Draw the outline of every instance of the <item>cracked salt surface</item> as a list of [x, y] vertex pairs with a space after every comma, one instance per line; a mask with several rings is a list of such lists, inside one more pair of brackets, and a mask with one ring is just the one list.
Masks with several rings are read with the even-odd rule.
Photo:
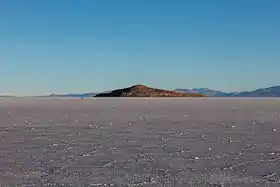
[[209, 99], [200, 100], [196, 99], [102, 99], [87, 100], [63, 99], [24, 99], [11, 102], [0, 100], [0, 180], [2, 186], [137, 186], [252, 186], [279, 185], [280, 181], [280, 137], [278, 133], [280, 116], [276, 115], [280, 110], [280, 100], [266, 99]]

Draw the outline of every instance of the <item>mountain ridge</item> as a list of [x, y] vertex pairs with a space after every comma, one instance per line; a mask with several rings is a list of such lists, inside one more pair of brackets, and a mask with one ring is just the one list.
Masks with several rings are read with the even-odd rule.
[[188, 93], [189, 90], [192, 93], [199, 93], [209, 97], [280, 97], [280, 86], [270, 86], [272, 87], [262, 88], [257, 89], [250, 91], [232, 92], [225, 92], [217, 90], [215, 90], [207, 88], [199, 88], [187, 89], [179, 88], [173, 89], [176, 91], [187, 93]]

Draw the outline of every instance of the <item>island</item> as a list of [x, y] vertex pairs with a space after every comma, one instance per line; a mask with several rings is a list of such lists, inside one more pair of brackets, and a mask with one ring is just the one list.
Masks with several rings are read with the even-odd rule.
[[130, 87], [114, 90], [113, 91], [106, 93], [102, 93], [98, 94], [95, 96], [93, 97], [204, 97], [204, 95], [196, 93], [184, 93], [168, 90], [154, 88], [148, 87], [144, 85], [135, 85]]

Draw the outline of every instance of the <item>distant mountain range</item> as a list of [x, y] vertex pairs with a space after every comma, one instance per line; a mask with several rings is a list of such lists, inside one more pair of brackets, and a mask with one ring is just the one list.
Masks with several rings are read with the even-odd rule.
[[[280, 86], [272, 86], [274, 87], [262, 88], [251, 91], [233, 92], [225, 92], [217, 90], [206, 88], [200, 88], [188, 89], [180, 88], [174, 89], [174, 91], [179, 92], [188, 93], [192, 93], [201, 94], [210, 97], [280, 97]], [[52, 94], [46, 97], [93, 97], [100, 93], [87, 93], [73, 94], [69, 93], [71, 94]], [[112, 91], [106, 91], [102, 93], [109, 93]]]
[[205, 88], [186, 89], [178, 88], [174, 90], [178, 92], [189, 93], [197, 93], [202, 94], [209, 97], [280, 97], [280, 86], [273, 86], [273, 87], [257, 89], [252, 91], [234, 92], [224, 92], [216, 90]]
[[52, 94], [46, 97], [80, 97], [78, 98], [85, 97], [95, 97], [93, 96], [97, 95], [97, 93], [83, 93], [79, 94]]
[[16, 97], [14, 96], [4, 95], [0, 95], [0, 98], [5, 98]]
[[220, 91], [210, 89], [206, 88], [200, 88], [188, 89], [184, 89], [178, 88], [174, 90], [174, 91], [186, 93], [197, 93], [202, 94], [209, 97], [222, 97], [227, 95], [227, 93]]

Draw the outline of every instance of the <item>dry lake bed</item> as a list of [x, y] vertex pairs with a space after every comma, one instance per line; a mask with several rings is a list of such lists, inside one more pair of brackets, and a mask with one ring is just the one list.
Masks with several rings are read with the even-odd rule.
[[226, 98], [216, 99], [212, 98], [186, 99], [95, 99], [23, 98], [0, 99], [0, 187], [9, 186], [44, 187], [71, 186], [75, 187], [98, 186], [156, 186], [160, 187], [187, 186], [280, 186], [280, 99], [236, 99]]

